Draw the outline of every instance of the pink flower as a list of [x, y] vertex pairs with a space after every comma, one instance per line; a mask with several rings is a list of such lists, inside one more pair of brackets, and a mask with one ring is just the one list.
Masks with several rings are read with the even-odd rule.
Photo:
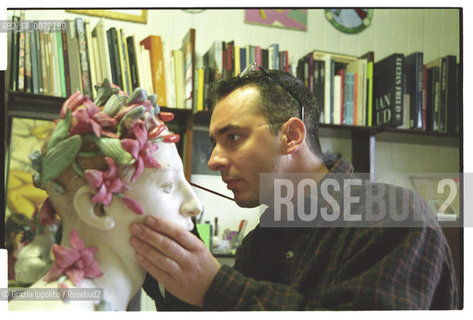
[[43, 225], [53, 225], [58, 223], [56, 216], [55, 211], [50, 201], [49, 197], [43, 202], [39, 215], [39, 223]]
[[87, 95], [83, 100], [81, 105], [75, 108], [72, 112], [73, 119], [70, 133], [71, 135], [78, 134], [82, 134], [92, 132], [98, 137], [102, 135], [118, 137], [114, 132], [107, 131], [102, 128], [110, 127], [114, 127], [118, 124], [118, 120], [109, 116], [98, 108], [90, 99]]
[[59, 279], [62, 275], [66, 275], [71, 280], [75, 286], [79, 286], [84, 277], [92, 279], [102, 276], [103, 274], [98, 263], [95, 259], [94, 256], [98, 249], [95, 247], [86, 248], [84, 243], [79, 236], [75, 228], [71, 230], [69, 237], [71, 248], [54, 244], [52, 247], [52, 251], [55, 257], [55, 262], [44, 278], [45, 281], [50, 282]]
[[130, 138], [125, 139], [121, 140], [122, 147], [132, 155], [135, 160], [136, 160], [134, 164], [135, 168], [135, 172], [131, 180], [133, 182], [140, 176], [143, 171], [144, 167], [153, 168], [158, 168], [161, 166], [153, 156], [153, 152], [158, 149], [157, 145], [147, 141], [147, 133], [144, 121], [137, 121], [133, 128], [133, 134], [136, 139]]
[[61, 109], [60, 114], [60, 118], [64, 118], [67, 112], [67, 108], [71, 110], [71, 112], [75, 110], [78, 106], [82, 105], [84, 98], [80, 91], [77, 91], [68, 98], [64, 103]]
[[96, 192], [95, 196], [92, 199], [93, 202], [101, 202], [105, 205], [109, 205], [112, 200], [113, 194], [116, 193], [124, 192], [129, 190], [129, 186], [124, 183], [121, 179], [116, 176], [118, 171], [118, 167], [114, 160], [108, 157], [104, 158], [110, 168], [105, 172], [94, 169], [88, 169], [84, 171], [85, 177], [89, 184], [93, 187]]

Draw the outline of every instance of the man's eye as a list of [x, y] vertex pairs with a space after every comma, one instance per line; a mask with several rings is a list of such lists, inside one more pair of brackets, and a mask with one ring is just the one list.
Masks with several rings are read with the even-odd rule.
[[240, 135], [236, 134], [229, 134], [228, 136], [229, 140], [233, 142], [238, 140], [240, 137]]

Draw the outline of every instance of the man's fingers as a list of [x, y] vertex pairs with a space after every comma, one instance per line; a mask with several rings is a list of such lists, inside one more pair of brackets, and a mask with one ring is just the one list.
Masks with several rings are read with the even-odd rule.
[[158, 217], [148, 216], [145, 220], [145, 225], [158, 232], [164, 234], [173, 239], [187, 249], [193, 251], [201, 248], [202, 242], [196, 237], [194, 235], [178, 225], [167, 220]]
[[[177, 262], [173, 260], [156, 249], [147, 243], [142, 241], [135, 237], [132, 237], [131, 242], [132, 247], [136, 250], [138, 256], [147, 259], [144, 261], [150, 264], [149, 268], [158, 267], [164, 272], [171, 274], [178, 274], [182, 269]], [[142, 261], [138, 260], [147, 271], [149, 271], [142, 263]]]
[[131, 228], [132, 234], [138, 239], [159, 251], [166, 256], [170, 257], [178, 263], [182, 263], [185, 259], [188, 252], [176, 242], [171, 239], [165, 235], [154, 231], [146, 226], [142, 224], [134, 223]]

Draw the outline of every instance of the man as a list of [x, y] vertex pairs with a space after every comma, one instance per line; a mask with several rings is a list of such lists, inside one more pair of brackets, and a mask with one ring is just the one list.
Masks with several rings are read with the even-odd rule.
[[[260, 174], [270, 173], [280, 176], [294, 173], [290, 179], [295, 184], [309, 180], [322, 186], [329, 178], [336, 181], [353, 178], [351, 164], [341, 157], [330, 169], [325, 166], [318, 138], [318, 110], [314, 98], [301, 82], [287, 74], [277, 71], [267, 71], [260, 69], [220, 83], [216, 89], [216, 104], [212, 115], [209, 132], [214, 149], [208, 164], [211, 169], [220, 171], [223, 180], [232, 191], [237, 204], [242, 207], [254, 207], [263, 203], [269, 206], [260, 219], [260, 224], [246, 236], [237, 252], [234, 267], [220, 266], [198, 238], [170, 223], [156, 219], [148, 219], [134, 232], [138, 260], [151, 276], [159, 281], [173, 295], [190, 304], [208, 310], [308, 310], [413, 309], [454, 309], [457, 305], [456, 283], [451, 256], [446, 240], [435, 221], [423, 220], [419, 227], [404, 228], [386, 227], [384, 220], [365, 227], [345, 227], [339, 224], [326, 224], [317, 229], [314, 224], [300, 225], [294, 228], [281, 224], [276, 227], [268, 227], [278, 213], [285, 222], [295, 212], [274, 210], [274, 195], [270, 190], [268, 197], [259, 197], [273, 186], [262, 182]], [[408, 193], [409, 209], [418, 215], [423, 215], [428, 209], [413, 193]], [[380, 191], [382, 186], [364, 182], [353, 192], [363, 199], [367, 199], [363, 187], [370, 186]], [[319, 208], [326, 204], [319, 191], [315, 196], [306, 194], [308, 200], [317, 197]], [[352, 211], [358, 216], [365, 215], [365, 207], [359, 204]], [[339, 193], [332, 199], [339, 204], [343, 202], [343, 193]], [[395, 192], [403, 194], [404, 190], [398, 187]]]

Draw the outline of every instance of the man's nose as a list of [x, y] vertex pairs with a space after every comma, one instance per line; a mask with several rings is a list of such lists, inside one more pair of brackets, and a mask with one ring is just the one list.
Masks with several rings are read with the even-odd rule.
[[229, 166], [229, 159], [225, 156], [219, 146], [217, 145], [212, 152], [212, 153], [208, 162], [208, 166], [212, 171], [216, 171], [221, 170]]

